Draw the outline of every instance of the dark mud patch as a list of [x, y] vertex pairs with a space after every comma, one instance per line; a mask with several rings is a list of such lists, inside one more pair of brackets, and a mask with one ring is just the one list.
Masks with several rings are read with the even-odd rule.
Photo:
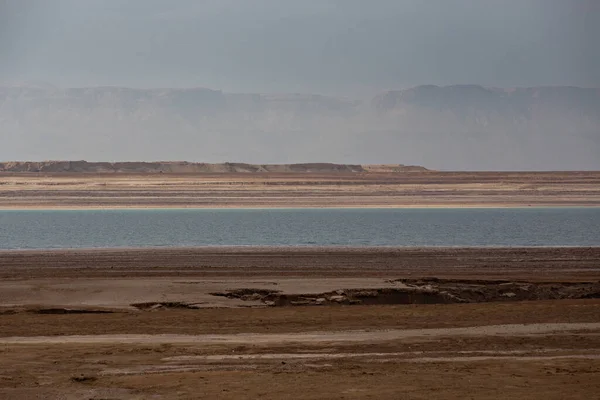
[[237, 289], [220, 292], [213, 292], [209, 294], [216, 296], [224, 297], [232, 299], [239, 299], [247, 301], [263, 301], [274, 296], [279, 296], [281, 292], [277, 290], [262, 289], [244, 288], [240, 288], [242, 289]]
[[199, 309], [199, 303], [172, 302], [144, 302], [140, 303], [135, 303], [131, 304], [131, 306], [144, 311], [153, 311], [175, 309]]
[[41, 308], [39, 309], [30, 309], [26, 312], [37, 314], [59, 315], [64, 314], [110, 314], [115, 312], [111, 310], [86, 309], [57, 308]]
[[89, 383], [94, 382], [98, 379], [97, 378], [96, 376], [80, 374], [80, 375], [73, 376], [71, 377], [71, 381], [79, 383]]
[[402, 283], [410, 287], [419, 288], [426, 288], [436, 291], [446, 292], [463, 301], [473, 303], [486, 302], [541, 300], [574, 299], [581, 299], [600, 298], [600, 282], [542, 282], [508, 281], [501, 280], [495, 281], [485, 280], [460, 280], [429, 278], [421, 279], [404, 279], [392, 281]]
[[353, 289], [344, 289], [328, 292], [313, 294], [288, 294], [272, 290], [244, 288], [210, 294], [248, 301], [259, 301], [268, 306], [313, 306], [336, 305], [371, 305], [394, 304], [441, 304], [464, 303], [501, 302], [536, 300], [583, 299], [600, 298], [600, 282], [558, 283], [543, 283], [479, 280], [447, 280], [435, 278], [425, 278], [421, 279], [408, 279], [389, 281], [393, 284], [402, 283], [403, 288]]
[[50, 307], [49, 308], [43, 307], [12, 307], [0, 308], [0, 315], [11, 315], [24, 313], [46, 315], [82, 314], [112, 314], [120, 311], [109, 309], [81, 308]]
[[338, 305], [348, 305], [361, 304], [365, 305], [382, 304], [442, 304], [457, 303], [462, 301], [449, 294], [437, 291], [413, 289], [381, 288], [383, 289], [358, 289], [340, 290], [315, 294], [285, 294], [278, 291], [259, 289], [238, 289], [225, 292], [210, 293], [213, 295], [244, 300], [260, 301], [268, 306]]

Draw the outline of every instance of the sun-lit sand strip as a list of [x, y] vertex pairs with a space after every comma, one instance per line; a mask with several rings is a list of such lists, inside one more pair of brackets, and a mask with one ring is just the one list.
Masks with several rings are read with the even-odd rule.
[[265, 344], [288, 343], [341, 342], [357, 342], [366, 341], [370, 342], [385, 341], [413, 338], [429, 338], [451, 336], [479, 336], [500, 335], [504, 336], [539, 335], [551, 333], [600, 329], [600, 323], [547, 323], [545, 324], [499, 325], [460, 328], [399, 330], [369, 331], [323, 332], [285, 334], [258, 334], [246, 333], [230, 335], [140, 335], [88, 335], [29, 337], [0, 337], [1, 344], [137, 344], [163, 344], [232, 343]]
[[91, 173], [0, 173], [0, 209], [64, 209], [157, 208], [263, 208], [278, 207], [350, 208], [511, 207], [552, 206], [600, 206], [600, 172], [426, 172], [315, 172], [295, 173], [290, 172], [197, 174], [115, 173], [111, 174]]

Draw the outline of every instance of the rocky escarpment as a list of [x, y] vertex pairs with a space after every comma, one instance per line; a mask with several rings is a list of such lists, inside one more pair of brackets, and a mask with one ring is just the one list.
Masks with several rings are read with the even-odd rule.
[[427, 171], [425, 167], [415, 166], [405, 166], [400, 164], [392, 165], [371, 165], [365, 166], [353, 164], [313, 163], [287, 164], [258, 164], [236, 163], [203, 163], [181, 162], [117, 162], [111, 163], [105, 162], [69, 161], [43, 161], [39, 162], [29, 161], [0, 163], [0, 172], [32, 172], [37, 173], [42, 172], [53, 173], [57, 172], [72, 173], [235, 173], [286, 172], [309, 173], [366, 172], [412, 172]]

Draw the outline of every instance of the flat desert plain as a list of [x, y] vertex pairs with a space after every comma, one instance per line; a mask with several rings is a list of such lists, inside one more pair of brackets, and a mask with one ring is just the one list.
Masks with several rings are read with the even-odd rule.
[[139, 173], [22, 173], [0, 172], [0, 208], [46, 208], [201, 207], [506, 207], [547, 206], [600, 206], [600, 172], [380, 172], [376, 172], [224, 173]]
[[600, 248], [183, 248], [179, 249], [115, 249], [0, 252], [0, 398], [5, 399], [378, 399], [594, 399], [600, 392]]

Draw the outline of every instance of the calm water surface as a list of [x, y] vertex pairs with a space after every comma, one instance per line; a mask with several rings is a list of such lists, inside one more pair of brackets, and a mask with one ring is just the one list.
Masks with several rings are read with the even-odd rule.
[[0, 211], [0, 249], [180, 246], [268, 245], [279, 246], [565, 246], [600, 246], [600, 208], [524, 208], [520, 209], [225, 209], [99, 210], [54, 210]]

